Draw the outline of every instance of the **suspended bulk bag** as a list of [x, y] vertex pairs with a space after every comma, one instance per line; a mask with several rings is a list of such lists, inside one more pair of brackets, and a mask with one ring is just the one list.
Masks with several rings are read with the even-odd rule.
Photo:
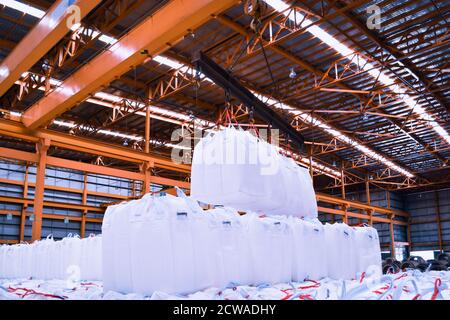
[[131, 235], [130, 233], [131, 245], [131, 270], [133, 286], [133, 292], [146, 295], [150, 295], [156, 291], [160, 291], [168, 293], [174, 293], [174, 266], [172, 244], [172, 240], [170, 231], [169, 218], [166, 211], [166, 207], [162, 205], [161, 200], [164, 197], [147, 197], [143, 202], [143, 206], [141, 210], [131, 212], [130, 217]]
[[224, 273], [221, 281], [222, 285], [226, 285], [230, 283], [245, 285], [251, 283], [253, 279], [253, 271], [251, 266], [249, 257], [250, 255], [249, 236], [247, 227], [244, 219], [237, 214], [231, 212], [224, 209], [222, 213], [215, 213], [215, 217], [218, 221], [219, 229], [218, 227], [220, 242], [220, 249], [223, 260], [223, 267]]
[[[280, 187], [272, 189], [272, 197], [279, 200], [278, 206], [277, 208], [263, 211], [265, 214], [274, 215], [287, 215], [300, 216], [303, 211], [298, 205], [302, 205], [301, 198], [302, 200], [302, 192], [301, 191], [296, 169], [297, 166], [292, 159], [281, 156], [276, 152], [273, 156], [279, 164], [279, 168], [277, 174], [273, 176], [272, 185]], [[292, 190], [290, 192], [285, 190]]]
[[309, 172], [306, 168], [300, 166], [296, 166], [297, 174], [300, 180], [299, 184], [302, 196], [297, 198], [303, 203], [299, 207], [302, 211], [300, 214], [301, 216], [313, 218], [317, 218], [318, 214], [317, 202], [315, 192], [313, 186], [313, 182]]
[[281, 188], [273, 188], [278, 185], [282, 176], [282, 171], [280, 167], [280, 157], [271, 145], [247, 132], [240, 133], [242, 142], [238, 142], [240, 146], [246, 148], [242, 151], [245, 156], [245, 165], [241, 165], [240, 176], [240, 185], [235, 198], [227, 204], [242, 210], [248, 211], [265, 212], [282, 207], [284, 203], [285, 193]]
[[256, 139], [252, 136], [251, 140], [256, 144], [256, 151], [250, 152], [257, 155], [258, 162], [257, 169], [254, 175], [254, 184], [248, 186], [248, 177], [242, 176], [246, 182], [245, 186], [250, 187], [258, 191], [257, 197], [252, 205], [247, 209], [258, 213], [271, 214], [289, 214], [289, 196], [286, 191], [289, 184], [289, 180], [292, 179], [290, 174], [286, 169], [286, 159], [278, 153], [272, 145], [260, 139]]
[[220, 159], [224, 159], [223, 152], [223, 145], [221, 142], [223, 139], [224, 131], [219, 131], [212, 134], [208, 134], [198, 142], [194, 149], [193, 160], [191, 168], [191, 196], [195, 199], [205, 203], [216, 204], [220, 201], [219, 195], [223, 192], [221, 183], [222, 179], [222, 172], [221, 167], [223, 164]]

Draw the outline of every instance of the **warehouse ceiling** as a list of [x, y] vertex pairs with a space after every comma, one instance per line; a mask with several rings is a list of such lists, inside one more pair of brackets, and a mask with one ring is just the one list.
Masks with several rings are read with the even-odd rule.
[[[347, 188], [357, 188], [366, 182], [384, 189], [404, 190], [450, 186], [450, 178], [449, 71], [450, 38], [449, 34], [450, 4], [446, 1], [431, 0], [391, 1], [312, 1], [250, 0], [239, 2], [193, 30], [187, 30], [183, 39], [156, 56], [146, 55], [145, 60], [91, 91], [88, 95], [52, 117], [54, 121], [43, 124], [50, 129], [141, 150], [145, 128], [145, 109], [150, 105], [152, 153], [169, 156], [172, 131], [182, 126], [188, 129], [193, 125], [204, 128], [212, 127], [227, 106], [244, 127], [252, 121], [251, 106], [245, 106], [191, 67], [193, 58], [200, 50], [224, 68], [299, 131], [305, 137], [305, 146], [300, 150], [292, 145], [288, 136], [281, 140], [283, 148], [294, 154], [299, 163], [313, 164], [316, 190], [340, 189], [342, 173]], [[11, 86], [7, 87], [0, 99], [2, 117], [19, 120], [21, 115], [35, 107], [69, 79], [119, 42], [141, 23], [168, 5], [172, 1], [143, 1], [107, 0], [100, 3], [83, 18], [79, 28], [70, 31]], [[56, 1], [37, 0], [21, 1], [0, 1], [0, 62], [6, 59]], [[62, 157], [90, 162], [99, 161], [97, 157], [56, 149], [51, 152]], [[0, 146], [26, 150], [32, 147], [13, 138], [1, 137]], [[267, 123], [255, 117], [257, 127], [267, 127]], [[121, 162], [107, 164], [122, 167], [131, 165]], [[381, 24], [374, 26], [379, 8]]]

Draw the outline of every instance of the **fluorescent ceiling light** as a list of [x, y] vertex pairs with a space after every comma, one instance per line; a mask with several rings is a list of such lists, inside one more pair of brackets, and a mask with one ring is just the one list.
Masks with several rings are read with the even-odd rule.
[[269, 97], [253, 92], [259, 99], [263, 101], [267, 104], [279, 109], [286, 110], [290, 113], [299, 118], [303, 122], [311, 125], [316, 126], [322, 129], [326, 132], [335, 137], [341, 141], [355, 148], [365, 154], [371, 158], [376, 160], [382, 163], [388, 167], [393, 169], [398, 172], [410, 178], [415, 177], [412, 173], [395, 164], [391, 161], [353, 139], [349, 137], [343, 133], [331, 127], [327, 124], [321, 120], [312, 116], [311, 114], [296, 110], [292, 107], [283, 103], [277, 101]]
[[317, 25], [313, 25], [313, 21], [307, 18], [300, 12], [292, 10], [289, 10], [290, 6], [282, 0], [263, 0], [270, 6], [290, 19], [294, 23], [302, 21], [300, 26], [304, 28], [313, 35], [332, 48], [343, 56], [348, 58], [350, 61], [370, 74], [374, 78], [387, 87], [393, 92], [400, 93], [400, 99], [407, 105], [422, 119], [428, 121], [435, 132], [445, 140], [450, 145], [450, 137], [446, 130], [440, 126], [436, 120], [431, 114], [427, 113], [424, 107], [419, 104], [417, 100], [408, 96], [407, 93], [407, 89], [403, 86], [396, 84], [394, 80], [384, 71], [380, 69], [372, 63], [368, 61], [362, 56], [356, 53], [350, 48]]
[[40, 19], [41, 18], [46, 14], [44, 13], [46, 12], [31, 6], [24, 3], [13, 0], [0, 0], [0, 5], [2, 5], [18, 11], [20, 11], [24, 13], [35, 17]]

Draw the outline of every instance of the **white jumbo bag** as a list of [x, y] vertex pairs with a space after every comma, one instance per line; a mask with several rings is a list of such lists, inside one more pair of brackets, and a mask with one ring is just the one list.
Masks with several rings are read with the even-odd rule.
[[317, 218], [318, 214], [317, 202], [315, 192], [313, 186], [313, 182], [309, 172], [306, 168], [297, 165], [297, 174], [300, 180], [299, 184], [302, 196], [297, 198], [303, 203], [299, 207], [302, 211], [300, 214], [301, 216], [313, 218]]
[[61, 252], [60, 245], [61, 241], [52, 241], [54, 242], [50, 242], [50, 244], [48, 247], [48, 252], [47, 256], [50, 263], [46, 268], [47, 268], [48, 276], [49, 279], [63, 279], [65, 278], [61, 271]]
[[221, 254], [223, 258], [223, 278], [219, 281], [221, 285], [225, 286], [231, 283], [237, 283], [240, 277], [239, 262], [239, 254], [237, 250], [237, 234], [238, 230], [237, 223], [235, 219], [231, 217], [223, 217], [217, 216], [216, 219], [218, 219], [218, 230], [220, 242], [220, 248]]
[[304, 227], [304, 232], [306, 240], [308, 243], [306, 250], [305, 264], [306, 274], [306, 279], [319, 280], [327, 276], [327, 263], [326, 258], [327, 250], [326, 245], [324, 240], [325, 236], [325, 229], [323, 225], [319, 220], [311, 221], [305, 220]]
[[220, 248], [223, 264], [223, 277], [220, 282], [223, 286], [231, 283], [235, 284], [244, 285], [252, 283], [253, 279], [253, 271], [250, 262], [250, 249], [248, 228], [245, 220], [235, 211], [225, 208], [218, 208], [212, 213], [217, 222], [218, 226], [217, 230], [220, 241]]
[[371, 254], [370, 264], [373, 266], [376, 271], [377, 275], [381, 276], [382, 275], [382, 271], [381, 264], [382, 266], [381, 249], [380, 242], [378, 233], [377, 229], [373, 228], [374, 227], [369, 227], [368, 230], [371, 245], [369, 251]]
[[193, 160], [191, 168], [191, 196], [196, 199], [206, 203], [216, 204], [220, 199], [219, 195], [223, 193], [221, 182], [223, 180], [220, 159], [223, 159], [223, 144], [219, 142], [223, 140], [224, 131], [219, 131], [217, 132], [208, 134], [198, 142], [194, 149]]
[[101, 247], [101, 236], [96, 236], [92, 234], [85, 238], [80, 239], [81, 245], [81, 254], [80, 263], [81, 279], [86, 280], [102, 280], [101, 275], [101, 254], [102, 256]]
[[[174, 271], [173, 275], [175, 288], [174, 291], [178, 293], [191, 293], [195, 287], [194, 268], [195, 264], [194, 257], [194, 249], [192, 233], [192, 213], [186, 203], [182, 198], [177, 198], [178, 201], [163, 202], [166, 206], [167, 213], [169, 216], [169, 220], [172, 243], [172, 251], [174, 267]], [[167, 199], [171, 199], [167, 195]], [[177, 205], [170, 205], [171, 203]]]
[[343, 223], [325, 224], [325, 234], [328, 254], [327, 257], [327, 268], [329, 277], [336, 279], [343, 279], [348, 280], [355, 279], [357, 271], [356, 264], [356, 252], [355, 233], [354, 229]]
[[67, 237], [63, 238], [61, 245], [62, 253], [61, 257], [62, 259], [62, 269], [64, 276], [63, 280], [71, 276], [76, 276], [74, 277], [79, 278], [80, 274], [81, 250], [81, 240], [79, 236], [70, 234]]
[[341, 233], [337, 223], [332, 224], [326, 223], [324, 227], [325, 229], [325, 241], [327, 248], [327, 271], [328, 277], [338, 280], [343, 278], [345, 263], [342, 250], [343, 242]]
[[364, 272], [368, 272], [369, 268], [370, 268], [372, 272], [376, 272], [380, 277], [381, 273], [381, 253], [378, 236], [377, 230], [368, 226], [363, 227], [355, 227], [356, 257], [357, 272], [361, 273]]
[[5, 274], [6, 268], [6, 262], [5, 264], [6, 258], [6, 245], [0, 245], [0, 278], [6, 278]]
[[30, 243], [24, 243], [23, 246], [23, 267], [22, 265], [23, 271], [23, 277], [25, 278], [29, 278], [33, 276], [34, 265], [32, 259], [32, 253], [34, 249], [34, 243], [28, 244]]
[[192, 218], [193, 220], [192, 229], [192, 233], [194, 249], [194, 278], [196, 291], [205, 289], [211, 287], [222, 287], [227, 284], [221, 282], [224, 276], [224, 271], [223, 258], [220, 246], [219, 227], [218, 220], [209, 213], [207, 212], [195, 214]]
[[[191, 193], [192, 197], [205, 203], [230, 206], [239, 210], [261, 212], [272, 214], [295, 215], [317, 217], [317, 206], [311, 178], [304, 175], [301, 169], [297, 172], [297, 166], [293, 160], [280, 155], [273, 146], [243, 130], [230, 127], [213, 134], [214, 136], [209, 135], [199, 141], [194, 150], [191, 181]], [[303, 197], [298, 197], [298, 193], [287, 193], [283, 190], [298, 190]]]
[[[279, 188], [273, 188], [272, 193], [272, 197], [278, 201], [278, 205], [276, 208], [265, 210], [264, 213], [270, 215], [291, 215], [295, 216], [304, 211], [299, 208], [299, 204], [302, 204], [301, 199], [303, 198], [298, 196], [298, 194], [302, 194], [301, 190], [297, 190], [299, 186], [297, 177], [296, 168], [297, 166], [292, 159], [281, 156], [276, 152], [273, 156], [279, 164], [278, 172], [272, 176], [273, 180], [271, 181], [272, 185], [279, 185]], [[286, 192], [286, 190], [295, 190], [297, 192]]]
[[132, 200], [125, 205], [119, 207], [115, 214], [112, 231], [114, 256], [113, 260], [114, 266], [115, 291], [124, 292], [132, 292], [133, 287], [131, 271], [131, 247], [130, 238], [131, 232], [130, 213], [140, 210], [140, 204], [139, 200]]
[[254, 274], [255, 284], [273, 284], [283, 282], [289, 282], [292, 277], [292, 248], [293, 236], [292, 231], [287, 222], [284, 220], [267, 217], [261, 218], [255, 217], [249, 225], [250, 233], [251, 262], [254, 268]]
[[97, 235], [91, 239], [92, 249], [92, 259], [90, 263], [92, 271], [92, 280], [96, 280], [101, 281], [102, 279], [102, 237], [101, 235]]
[[166, 207], [161, 204], [162, 197], [149, 197], [145, 199], [144, 207], [139, 211], [131, 212], [130, 220], [131, 228], [131, 260], [132, 258], [131, 270], [133, 285], [133, 292], [147, 295], [151, 295], [154, 291], [173, 292], [175, 287], [173, 278], [174, 270], [174, 266], [172, 250], [172, 239], [169, 225], [170, 221], [166, 211]]

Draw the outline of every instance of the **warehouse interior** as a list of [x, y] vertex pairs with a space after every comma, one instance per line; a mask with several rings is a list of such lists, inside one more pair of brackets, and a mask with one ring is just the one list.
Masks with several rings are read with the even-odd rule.
[[[277, 0], [191, 0], [188, 6], [180, 0], [113, 0], [67, 1], [81, 11], [69, 29], [66, 19], [53, 19], [67, 0], [0, 0], [0, 244], [15, 244], [43, 239], [50, 235], [57, 240], [76, 233], [82, 238], [101, 233], [102, 221], [107, 206], [140, 197], [148, 192], [173, 194], [176, 186], [190, 194], [190, 159], [196, 140], [191, 138], [185, 148], [177, 149], [181, 137], [172, 134], [178, 129], [189, 133], [212, 128], [224, 121], [224, 113], [245, 128], [271, 129], [272, 121], [201, 71], [197, 58], [200, 52], [222, 68], [246, 90], [258, 97], [279, 121], [295, 131], [295, 135], [280, 132], [280, 151], [310, 171], [316, 196], [320, 222], [343, 222], [351, 226], [370, 225], [378, 231], [383, 259], [392, 257], [401, 262], [413, 254], [430, 260], [450, 250], [450, 204], [449, 39], [450, 3], [438, 0], [352, 0], [299, 1]], [[174, 150], [183, 152], [184, 162], [170, 160]], [[296, 136], [301, 137], [302, 145], [296, 144]]]

